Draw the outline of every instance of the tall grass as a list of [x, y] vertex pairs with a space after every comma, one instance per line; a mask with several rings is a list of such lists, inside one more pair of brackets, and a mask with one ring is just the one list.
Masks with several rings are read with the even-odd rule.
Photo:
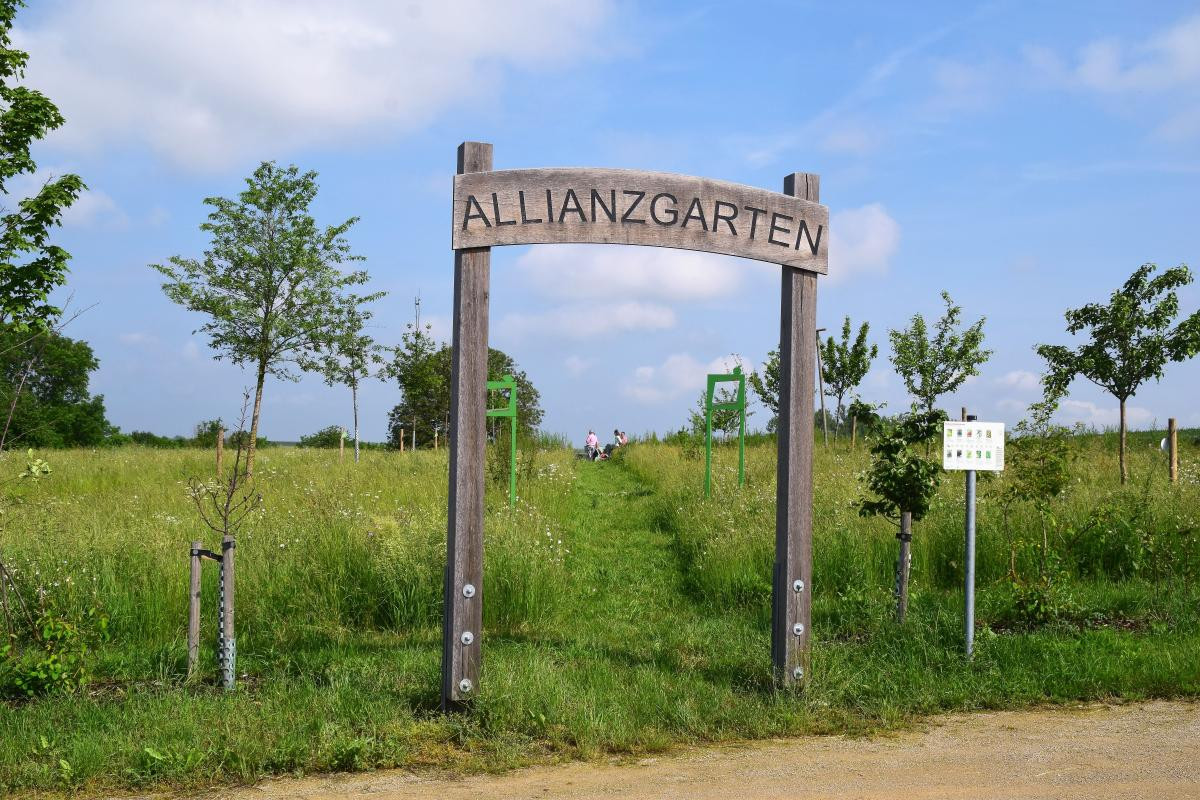
[[[447, 504], [446, 451], [409, 453], [366, 452], [360, 464], [340, 463], [335, 452], [319, 450], [277, 449], [262, 452], [254, 480], [264, 505], [248, 519], [236, 542], [239, 657], [250, 671], [317, 631], [324, 637], [348, 630], [406, 631], [428, 635], [440, 626]], [[212, 454], [201, 451], [168, 451], [132, 447], [111, 451], [64, 451], [51, 454], [54, 478], [21, 487], [11, 499], [0, 530], [0, 550], [35, 604], [49, 605], [70, 616], [95, 606], [108, 615], [113, 646], [104, 652], [103, 672], [117, 679], [136, 679], [180, 674], [182, 621], [186, 616], [189, 544], [195, 538], [214, 550], [220, 542], [201, 523], [186, 491], [187, 478], [212, 474]], [[553, 613], [563, 569], [559, 513], [570, 483], [571, 459], [558, 451], [540, 454], [531, 479], [521, 481], [521, 502], [509, 510], [502, 492], [490, 493], [485, 526], [488, 625], [502, 631], [520, 629]], [[206, 628], [215, 636], [216, 572], [208, 569], [202, 590]]]
[[[1140, 580], [1157, 585], [1200, 575], [1200, 448], [1184, 439], [1180, 483], [1169, 485], [1164, 456], [1147, 441], [1131, 449], [1132, 482], [1125, 486], [1119, 484], [1114, 443], [1107, 436], [1076, 437], [1071, 486], [1051, 506], [1048, 538], [1055, 561], [1074, 582], [1115, 582]], [[626, 461], [633, 471], [662, 487], [661, 524], [673, 533], [673, 545], [682, 561], [687, 589], [697, 601], [717, 606], [737, 606], [768, 614], [775, 527], [775, 450], [771, 443], [747, 449], [747, 485], [736, 486], [736, 451], [731, 447], [717, 449], [712, 498], [703, 497], [703, 462], [695, 454], [676, 447], [647, 444], [631, 450]], [[870, 597], [877, 606], [891, 589], [897, 555], [896, 527], [885, 519], [861, 519], [854, 504], [863, 491], [860, 476], [869, 465], [870, 453], [839, 441], [828, 448], [816, 446], [814, 464], [814, 608], [841, 616]], [[1006, 473], [980, 473], [977, 501], [977, 580], [981, 586], [1001, 589], [1015, 562], [1019, 575], [1036, 571], [1039, 554], [1023, 544], [1041, 533], [1042, 518], [1030, 503], [1003, 504]], [[912, 582], [916, 591], [956, 592], [962, 579], [964, 484], [960, 474], [947, 474], [926, 518], [914, 526]], [[846, 600], [850, 605], [822, 603], [822, 599]]]
[[877, 729], [940, 710], [1001, 707], [1067, 699], [1200, 695], [1200, 593], [1196, 588], [1200, 469], [1189, 438], [1180, 486], [1168, 487], [1160, 454], [1139, 443], [1132, 456], [1134, 483], [1118, 486], [1114, 450], [1101, 438], [1079, 439], [1074, 484], [1056, 506], [1052, 543], [1070, 599], [1070, 614], [1046, 625], [1012, 625], [1015, 597], [1008, 573], [1013, 544], [1020, 570], [1035, 566], [1025, 542], [1040, 537], [1040, 518], [1028, 507], [999, 508], [1004, 476], [980, 482], [977, 655], [969, 662], [961, 654], [962, 481], [951, 476], [914, 535], [914, 593], [906, 625], [893, 624], [890, 593], [897, 541], [887, 521], [859, 518], [853, 504], [867, 456], [840, 443], [816, 450], [813, 680], [803, 692], [776, 691], [771, 676], [768, 624], [774, 524], [774, 447], [767, 441], [749, 448], [747, 486], [736, 487], [736, 450], [718, 448], [713, 498], [703, 498], [703, 456], [663, 444], [635, 443], [610, 462], [578, 462], [567, 449], [521, 456], [517, 507], [508, 508], [506, 482], [489, 484], [485, 525], [483, 673], [470, 714], [438, 714], [442, 571], [445, 563], [446, 453], [364, 453], [361, 464], [339, 463], [335, 451], [262, 450], [258, 479], [265, 503], [237, 540], [239, 690], [225, 694], [212, 686], [216, 575], [205, 575], [205, 679], [184, 681], [188, 545], [205, 536], [185, 491], [187, 479], [212, 470], [211, 454], [193, 450], [49, 453], [55, 473], [40, 484], [8, 485], [0, 521], [0, 547], [32, 597], [76, 616], [94, 606], [111, 616], [111, 636], [95, 653], [92, 684], [79, 694], [0, 702], [0, 795], [155, 786], [198, 788], [283, 773], [385, 767], [492, 770], [567, 756], [652, 752], [683, 742]]

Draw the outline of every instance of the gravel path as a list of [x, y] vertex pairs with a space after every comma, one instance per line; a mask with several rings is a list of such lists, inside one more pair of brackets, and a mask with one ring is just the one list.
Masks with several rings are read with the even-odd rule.
[[1200, 703], [1152, 702], [1139, 704], [955, 715], [935, 718], [922, 729], [877, 739], [810, 738], [693, 749], [630, 763], [584, 763], [532, 768], [501, 776], [479, 776], [462, 779], [417, 777], [400, 771], [265, 782], [255, 787], [207, 795], [232, 800], [417, 800], [511, 800], [531, 798], [687, 798], [697, 800], [769, 800], [773, 798], [878, 798], [884, 800], [1053, 798], [1165, 800], [1200, 797]]

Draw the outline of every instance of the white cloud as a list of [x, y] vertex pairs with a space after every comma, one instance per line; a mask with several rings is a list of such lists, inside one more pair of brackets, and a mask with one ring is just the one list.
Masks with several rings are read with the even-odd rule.
[[833, 214], [830, 223], [830, 262], [828, 280], [835, 283], [840, 283], [860, 276], [881, 275], [888, 271], [892, 259], [899, 247], [900, 227], [881, 204], [873, 203], [862, 207], [844, 210]]
[[874, 368], [869, 371], [864, 379], [865, 385], [870, 388], [880, 390], [888, 389], [892, 386], [895, 373], [891, 370], [887, 368]]
[[621, 389], [626, 396], [642, 404], [655, 405], [676, 400], [685, 395], [702, 391], [706, 384], [706, 376], [710, 373], [727, 373], [735, 366], [742, 363], [738, 356], [727, 356], [715, 359], [706, 364], [699, 361], [686, 352], [669, 355], [659, 366], [641, 366], [635, 369], [631, 380]]
[[1100, 96], [1125, 98], [1136, 97], [1157, 97], [1167, 101], [1162, 111], [1166, 118], [1155, 126], [1157, 135], [1167, 139], [1188, 139], [1200, 134], [1200, 47], [1200, 14], [1182, 20], [1145, 41], [1131, 45], [1118, 39], [1110, 38], [1093, 41], [1080, 49], [1074, 58], [1065, 58], [1047, 47], [1028, 47], [1025, 52], [1026, 60], [1040, 80], [1054, 87], [1091, 92]]
[[859, 156], [867, 155], [875, 151], [880, 143], [880, 135], [877, 128], [871, 128], [864, 124], [847, 122], [839, 124], [829, 130], [821, 141], [821, 148], [826, 152]]
[[129, 221], [127, 216], [110, 196], [102, 191], [89, 189], [83, 191], [71, 206], [64, 211], [62, 221], [64, 226], [103, 227], [122, 229], [127, 227]]
[[1024, 391], [1032, 391], [1037, 390], [1040, 386], [1040, 378], [1035, 374], [1026, 370], [1013, 370], [996, 379], [997, 384]]
[[224, 0], [202, 3], [177, 0], [85, 0], [77, 3], [49, 5], [33, 25], [13, 31], [17, 46], [32, 52], [28, 82], [54, 99], [70, 122], [53, 136], [57, 145], [79, 148], [141, 140], [175, 162], [193, 168], [221, 168], [242, 158], [269, 156], [283, 149], [330, 142], [370, 131], [387, 132], [421, 127], [451, 106], [494, 99], [508, 67], [524, 68], [589, 57], [589, 42], [609, 10], [606, 0], [573, 3], [562, 0], [535, 0], [512, 4], [484, 0], [330, 3], [313, 0]]
[[[129, 218], [106, 192], [93, 189], [84, 189], [73, 204], [64, 210], [61, 223], [67, 227], [92, 227], [125, 228]], [[76, 170], [66, 166], [39, 167], [35, 172], [14, 176], [8, 183], [7, 192], [0, 196], [13, 205], [23, 200], [37, 195], [45, 185]]]
[[590, 338], [613, 333], [669, 329], [676, 324], [676, 313], [668, 307], [650, 303], [626, 302], [622, 303], [579, 303], [563, 305], [545, 312], [508, 314], [499, 321], [496, 328], [500, 334], [514, 338], [521, 338], [532, 335], [547, 336], [558, 336], [576, 339]]
[[529, 287], [541, 296], [559, 299], [584, 298], [601, 303], [624, 300], [655, 301], [699, 301], [727, 296], [740, 288], [747, 271], [761, 270], [759, 263], [710, 253], [650, 247], [571, 244], [535, 245], [518, 259], [517, 265]]
[[139, 346], [156, 344], [159, 340], [152, 334], [141, 332], [132, 332], [118, 335], [118, 339], [122, 344], [133, 347]]
[[581, 358], [580, 356], [572, 354], [565, 359], [564, 366], [570, 376], [576, 377], [586, 372], [594, 363], [590, 360]]
[[[1115, 399], [1110, 403], [1099, 405], [1093, 402], [1068, 399], [1062, 402], [1057, 416], [1066, 423], [1081, 422], [1089, 426], [1104, 427], [1118, 426], [1119, 422], [1119, 407]], [[1144, 427], [1154, 419], [1151, 413], [1147, 408], [1127, 405], [1126, 410], [1127, 425], [1131, 428]]]

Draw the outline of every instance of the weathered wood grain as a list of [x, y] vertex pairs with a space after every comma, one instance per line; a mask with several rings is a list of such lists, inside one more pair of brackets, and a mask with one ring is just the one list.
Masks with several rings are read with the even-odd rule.
[[[455, 251], [455, 262], [451, 400], [449, 442], [450, 447], [447, 570], [445, 574], [442, 679], [442, 706], [447, 709], [456, 708], [475, 694], [479, 684], [482, 614], [484, 475], [490, 250], [485, 248]], [[460, 174], [492, 169], [492, 145], [467, 141], [458, 148], [458, 170]]]
[[202, 564], [199, 552], [202, 548], [202, 541], [193, 541], [190, 550], [189, 609], [188, 623], [187, 654], [187, 674], [189, 678], [193, 675], [198, 661], [200, 621], [201, 568]]
[[[778, 679], [784, 686], [809, 680], [810, 675], [809, 647], [811, 631], [813, 469], [813, 400], [816, 348], [816, 301], [817, 273], [784, 265], [782, 269], [780, 333], [780, 399], [778, 420], [776, 553], [773, 580], [772, 621], [772, 659]], [[815, 203], [819, 200], [819, 177], [798, 172], [785, 178], [784, 191]]]
[[777, 263], [823, 274], [828, 272], [828, 209], [803, 192], [793, 196], [738, 184], [677, 174], [614, 169], [566, 168], [486, 171], [455, 176], [451, 246], [455, 249], [538, 243], [596, 243], [646, 245], [712, 252]]

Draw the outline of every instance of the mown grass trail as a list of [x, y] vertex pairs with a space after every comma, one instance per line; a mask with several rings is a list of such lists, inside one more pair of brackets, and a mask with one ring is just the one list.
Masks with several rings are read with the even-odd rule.
[[575, 557], [571, 566], [572, 580], [583, 603], [572, 605], [581, 625], [603, 628], [609, 639], [629, 641], [659, 627], [692, 615], [695, 607], [685, 601], [681, 577], [669, 534], [659, 528], [655, 519], [658, 511], [654, 489], [617, 464], [599, 462], [581, 465], [573, 497], [575, 512], [571, 525]]

